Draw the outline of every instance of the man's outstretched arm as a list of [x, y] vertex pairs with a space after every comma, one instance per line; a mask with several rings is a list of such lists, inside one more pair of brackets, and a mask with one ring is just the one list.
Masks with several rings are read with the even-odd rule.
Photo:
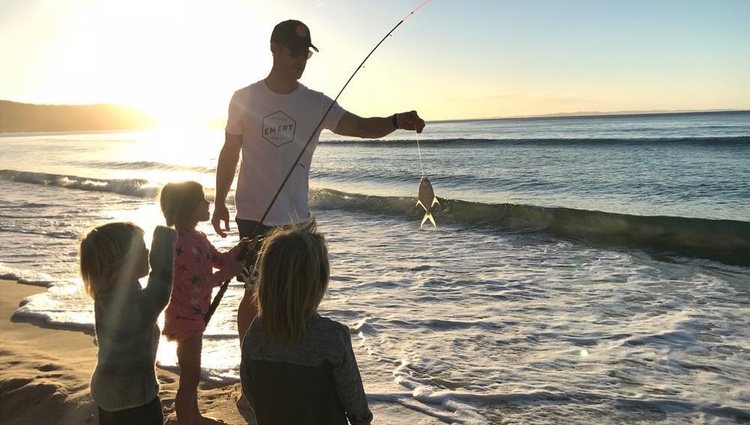
[[425, 126], [425, 122], [418, 115], [416, 111], [409, 112], [398, 113], [388, 117], [379, 117], [363, 118], [348, 112], [341, 118], [334, 132], [340, 135], [364, 138], [379, 138], [387, 135], [398, 129], [411, 130], [415, 130], [420, 134]]
[[[233, 181], [239, 159], [242, 143], [242, 136], [225, 133], [225, 142], [220, 153], [216, 173], [216, 187], [214, 212], [211, 221], [216, 233], [222, 237], [226, 237], [226, 233], [229, 229], [229, 213], [226, 204], [226, 199]], [[224, 228], [220, 227], [223, 221], [225, 225]]]

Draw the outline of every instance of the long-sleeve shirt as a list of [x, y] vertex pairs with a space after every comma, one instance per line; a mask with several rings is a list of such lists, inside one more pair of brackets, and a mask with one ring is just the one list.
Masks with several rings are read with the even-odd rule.
[[316, 314], [310, 321], [302, 338], [289, 345], [279, 344], [268, 340], [264, 335], [261, 318], [256, 317], [243, 339], [240, 372], [243, 392], [253, 406], [259, 424], [267, 425], [296, 423], [330, 425], [347, 424], [347, 418], [353, 422], [367, 422], [372, 420], [361, 378], [353, 350], [349, 328], [342, 324]]
[[170, 294], [172, 278], [173, 246], [177, 235], [173, 229], [160, 226], [155, 230], [150, 255], [151, 271], [146, 288], [141, 288], [139, 281], [117, 283], [112, 292], [95, 297], [95, 326], [98, 345], [97, 363], [91, 381], [91, 396], [98, 406], [107, 411], [116, 411], [145, 405], [156, 398], [159, 388], [154, 369], [155, 358], [159, 340], [159, 329], [155, 322], [166, 305]]
[[[168, 335], [171, 328], [176, 320], [191, 320], [203, 322], [211, 302], [212, 289], [234, 276], [228, 266], [229, 262], [237, 258], [237, 247], [225, 253], [219, 252], [209, 241], [204, 233], [196, 230], [189, 231], [179, 231], [175, 249], [174, 272], [174, 281], [171, 297], [165, 314], [166, 318], [164, 333]], [[220, 268], [216, 273], [213, 268]]]

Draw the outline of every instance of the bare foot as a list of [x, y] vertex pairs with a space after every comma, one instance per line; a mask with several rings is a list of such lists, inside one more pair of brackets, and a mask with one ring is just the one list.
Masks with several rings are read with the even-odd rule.
[[246, 413], [253, 412], [253, 410], [248, 400], [244, 395], [239, 395], [241, 396], [237, 399], [236, 406], [237, 408], [240, 413]]
[[225, 424], [227, 423], [222, 420], [215, 419], [210, 417], [202, 416], [201, 414], [194, 422], [195, 425], [227, 425]]

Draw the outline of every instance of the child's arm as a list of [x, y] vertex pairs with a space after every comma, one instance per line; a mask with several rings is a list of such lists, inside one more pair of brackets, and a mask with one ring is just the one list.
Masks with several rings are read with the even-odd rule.
[[211, 250], [212, 265], [216, 268], [222, 268], [228, 265], [230, 262], [238, 260], [241, 251], [246, 243], [243, 239], [235, 246], [226, 252], [221, 252], [215, 248], [212, 244], [209, 243]]
[[339, 399], [343, 407], [350, 422], [355, 425], [369, 425], [374, 417], [369, 409], [363, 385], [353, 350], [350, 336], [348, 328], [345, 327], [341, 335], [344, 351], [342, 363], [333, 366], [333, 376]]
[[148, 321], [155, 321], [168, 302], [171, 290], [173, 273], [174, 250], [177, 234], [175, 230], [164, 226], [157, 226], [154, 233], [149, 257], [149, 261], [151, 270], [146, 288], [143, 291], [143, 301], [142, 305], [144, 316]]
[[211, 262], [213, 267], [220, 270], [211, 275], [208, 279], [211, 286], [220, 286], [224, 281], [228, 280], [237, 275], [241, 272], [242, 263], [239, 262], [238, 255], [242, 248], [242, 241], [237, 245], [229, 251], [223, 253], [217, 250], [213, 245], [209, 243], [211, 250]]

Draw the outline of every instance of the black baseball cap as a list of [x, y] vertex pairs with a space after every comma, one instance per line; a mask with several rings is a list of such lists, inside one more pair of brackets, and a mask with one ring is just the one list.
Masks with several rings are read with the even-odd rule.
[[312, 44], [309, 29], [303, 22], [296, 20], [286, 20], [276, 25], [272, 32], [270, 41], [278, 43], [288, 48], [296, 50], [311, 48], [317, 52], [320, 51]]

